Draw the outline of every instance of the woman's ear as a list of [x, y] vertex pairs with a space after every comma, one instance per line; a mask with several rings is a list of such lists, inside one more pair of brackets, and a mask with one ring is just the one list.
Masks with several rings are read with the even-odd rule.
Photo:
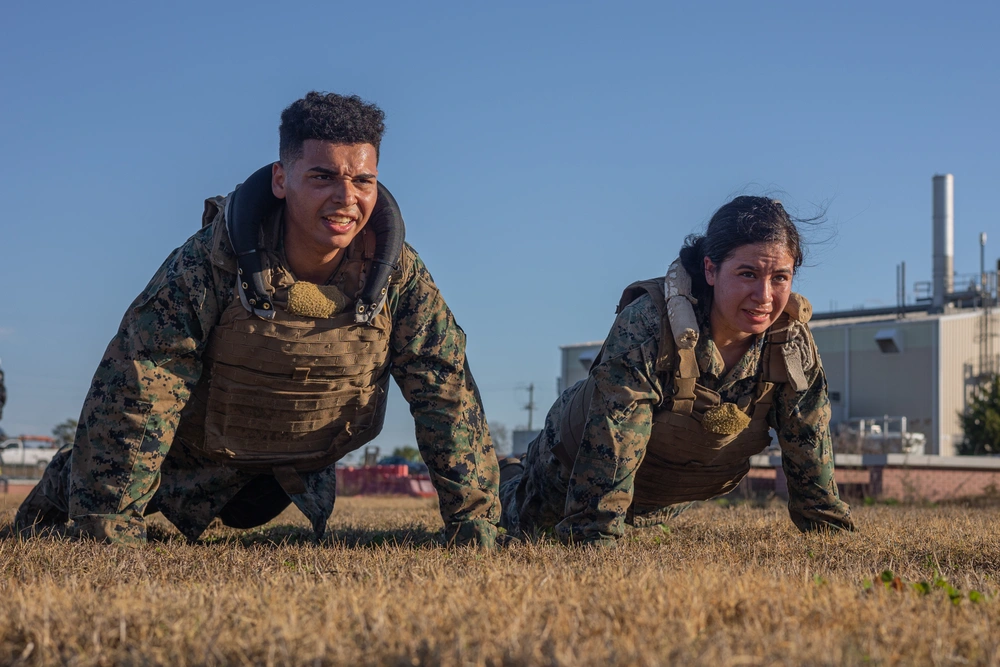
[[714, 287], [715, 283], [717, 268], [716, 266], [708, 256], [704, 256], [704, 269], [705, 279], [708, 285]]

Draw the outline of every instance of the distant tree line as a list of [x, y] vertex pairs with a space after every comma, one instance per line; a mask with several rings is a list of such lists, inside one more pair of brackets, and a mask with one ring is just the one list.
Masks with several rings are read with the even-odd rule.
[[959, 414], [964, 432], [964, 439], [957, 447], [959, 455], [993, 455], [1000, 454], [1000, 375], [994, 374], [975, 389], [970, 403], [965, 412]]
[[52, 434], [55, 440], [54, 447], [62, 447], [68, 445], [72, 445], [75, 439], [75, 436], [78, 425], [78, 421], [74, 419], [68, 419], [59, 424], [52, 429]]

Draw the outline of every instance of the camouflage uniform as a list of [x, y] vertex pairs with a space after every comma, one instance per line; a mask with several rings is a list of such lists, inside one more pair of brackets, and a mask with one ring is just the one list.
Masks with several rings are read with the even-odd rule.
[[[582, 381], [564, 391], [546, 416], [544, 429], [530, 445], [522, 462], [524, 473], [501, 484], [502, 526], [511, 533], [537, 534], [551, 531], [563, 542], [612, 544], [623, 535], [625, 522], [640, 524], [662, 521], [687, 506], [672, 506], [638, 513], [632, 505], [634, 479], [645, 453], [654, 411], [671, 392], [655, 369], [661, 337], [661, 316], [649, 295], [643, 295], [622, 310], [610, 331], [600, 363], [590, 371], [597, 385], [574, 467], [569, 471], [552, 450], [559, 445], [562, 416]], [[778, 434], [789, 492], [789, 512], [794, 523], [802, 531], [828, 526], [853, 529], [848, 506], [839, 499], [835, 482], [829, 421], [830, 413], [826, 379], [807, 325], [797, 323], [791, 335], [792, 344], [805, 352], [803, 366], [809, 388], [797, 393], [786, 383], [778, 393], [766, 420]], [[697, 383], [720, 393], [722, 401], [743, 404], [753, 395], [760, 375], [764, 336], [758, 337], [740, 361], [726, 374], [721, 356], [711, 338], [706, 319], [701, 313], [701, 333], [695, 351], [701, 375]], [[607, 411], [595, 412], [593, 406], [603, 403]]]
[[[113, 541], [132, 542], [145, 540], [144, 514], [159, 510], [190, 539], [196, 539], [216, 516], [235, 528], [261, 524], [279, 513], [290, 501], [272, 476], [242, 471], [204, 458], [175, 437], [183, 410], [202, 372], [202, 354], [212, 329], [234, 298], [235, 259], [221, 215], [172, 253], [126, 313], [97, 370], [84, 405], [73, 448], [56, 456], [36, 490], [19, 509], [17, 526], [73, 520], [76, 532]], [[497, 463], [479, 394], [465, 357], [465, 337], [417, 253], [407, 244], [391, 283], [386, 305], [392, 320], [389, 355], [390, 369], [415, 419], [417, 442], [437, 491], [448, 541], [493, 545], [499, 516]], [[334, 505], [336, 470], [334, 466], [301, 475], [307, 491], [290, 496], [321, 536]], [[270, 264], [285, 268], [280, 215], [264, 231]], [[339, 286], [339, 270], [328, 282]], [[207, 203], [223, 207], [221, 197]]]

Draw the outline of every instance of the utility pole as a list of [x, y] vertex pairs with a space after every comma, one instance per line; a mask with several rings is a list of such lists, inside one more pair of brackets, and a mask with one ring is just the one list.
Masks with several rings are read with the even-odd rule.
[[535, 404], [533, 398], [534, 388], [534, 384], [530, 383], [527, 388], [529, 395], [529, 400], [523, 409], [527, 410], [528, 414], [528, 421], [527, 428], [529, 431], [533, 430], [533, 412], [535, 408]]

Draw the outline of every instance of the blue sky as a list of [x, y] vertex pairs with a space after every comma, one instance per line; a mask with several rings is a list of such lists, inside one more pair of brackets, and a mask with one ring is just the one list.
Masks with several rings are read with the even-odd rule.
[[[204, 198], [227, 192], [259, 166], [276, 159], [278, 114], [287, 104], [312, 89], [359, 94], [387, 111], [379, 175], [400, 201], [411, 242], [425, 260], [469, 339], [469, 356], [491, 420], [514, 426], [525, 421], [523, 385], [533, 381], [542, 415], [554, 398], [559, 345], [604, 337], [623, 286], [664, 272], [687, 234], [701, 230], [715, 209], [737, 193], [772, 193], [803, 216], [825, 205], [828, 217], [795, 284], [820, 309], [894, 304], [896, 263], [906, 261], [908, 282], [931, 279], [931, 175], [955, 174], [956, 272], [978, 272], [978, 232], [991, 232], [986, 261], [1000, 256], [996, 185], [1000, 180], [1000, 3], [849, 2], [390, 3], [52, 3], [8, 5], [0, 29], [0, 194], [5, 206], [0, 222], [0, 352], [10, 394], [0, 427], [10, 433], [48, 433], [55, 423], [78, 414], [92, 374], [125, 309], [168, 253], [198, 229]], [[414, 443], [412, 422], [398, 393], [394, 394], [382, 448]]]

